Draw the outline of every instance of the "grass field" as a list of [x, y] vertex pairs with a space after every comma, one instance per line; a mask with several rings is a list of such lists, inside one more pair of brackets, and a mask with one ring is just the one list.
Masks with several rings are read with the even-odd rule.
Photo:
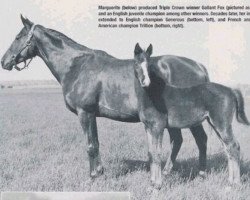
[[[89, 167], [84, 136], [81, 130], [77, 117], [66, 109], [60, 89], [44, 89], [12, 90], [0, 90], [0, 191], [130, 191], [134, 199], [150, 199], [153, 195], [149, 188], [150, 182], [147, 160], [146, 136], [141, 122], [134, 124], [117, 122], [102, 118], [98, 119], [100, 150], [105, 170], [105, 174], [94, 181], [89, 179]], [[198, 170], [198, 151], [193, 138], [188, 130], [183, 130], [184, 143], [178, 157], [178, 163], [175, 170], [169, 176], [164, 178], [164, 185], [157, 195], [157, 199], [190, 199], [194, 200], [207, 199], [250, 199], [250, 128], [234, 122], [234, 132], [241, 145], [242, 158], [241, 169], [242, 174], [241, 178], [243, 183], [241, 187], [233, 188], [229, 191], [225, 189], [227, 185], [227, 161], [220, 143], [211, 128], [204, 122], [208, 138], [208, 175], [204, 180], [196, 177]], [[164, 145], [163, 160], [165, 160], [169, 152], [169, 137], [166, 130], [164, 137]], [[246, 104], [246, 111], [250, 119], [250, 100]]]

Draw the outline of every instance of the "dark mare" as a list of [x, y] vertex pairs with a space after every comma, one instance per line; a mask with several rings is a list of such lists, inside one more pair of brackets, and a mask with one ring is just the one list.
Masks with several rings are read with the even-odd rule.
[[[68, 109], [78, 115], [83, 131], [87, 137], [90, 168], [90, 174], [92, 178], [102, 173], [103, 169], [99, 152], [99, 145], [96, 121], [96, 117], [104, 117], [124, 122], [139, 122], [137, 99], [134, 87], [133, 59], [125, 60], [121, 60], [113, 57], [103, 51], [90, 49], [75, 42], [60, 32], [46, 28], [40, 25], [35, 25], [29, 20], [21, 16], [24, 27], [18, 34], [12, 44], [3, 57], [1, 61], [3, 69], [12, 70], [15, 65], [15, 69], [22, 70], [16, 65], [38, 55], [44, 61], [52, 73], [61, 85], [65, 102]], [[190, 59], [174, 56], [161, 56], [152, 58], [151, 63], [161, 76], [165, 82], [182, 87], [195, 85], [209, 81], [206, 69], [200, 64]], [[202, 125], [198, 125], [190, 128], [198, 146], [200, 153], [200, 170], [204, 171], [206, 167], [206, 149], [207, 137], [203, 129]], [[182, 143], [181, 129], [171, 128], [169, 130], [172, 146], [171, 161], [174, 162]], [[171, 167], [172, 163], [170, 162], [166, 169], [167, 172]]]
[[152, 44], [148, 47], [147, 51], [143, 51], [137, 43], [134, 52], [135, 63], [134, 65], [136, 94], [138, 99], [138, 107], [140, 120], [144, 123], [146, 132], [148, 136], [149, 152], [151, 159], [150, 167], [151, 171], [151, 181], [158, 187], [162, 185], [161, 170], [161, 159], [162, 137], [164, 128], [189, 128], [197, 125], [206, 119], [214, 130], [223, 144], [228, 158], [229, 178], [229, 183], [240, 184], [240, 169], [239, 165], [240, 159], [240, 146], [233, 134], [232, 129], [232, 123], [233, 117], [236, 111], [237, 121], [246, 125], [250, 125], [244, 111], [244, 101], [241, 92], [238, 90], [229, 88], [219, 84], [209, 82], [195, 86], [184, 88], [180, 88], [167, 84], [158, 73], [156, 69], [150, 64], [150, 56], [152, 53]]

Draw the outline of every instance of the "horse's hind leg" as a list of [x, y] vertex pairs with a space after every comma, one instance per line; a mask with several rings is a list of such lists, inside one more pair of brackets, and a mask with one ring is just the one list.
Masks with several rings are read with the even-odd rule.
[[204, 130], [202, 125], [198, 125], [200, 126], [191, 127], [190, 129], [192, 133], [193, 137], [194, 137], [199, 150], [199, 175], [204, 176], [205, 174], [206, 167], [206, 163], [207, 143], [207, 136]]
[[176, 158], [181, 147], [183, 140], [181, 132], [181, 129], [172, 128], [168, 128], [168, 130], [170, 137], [171, 148], [172, 148], [171, 154], [168, 158], [164, 168], [163, 173], [165, 175], [169, 174], [169, 173], [174, 165], [176, 160]]
[[238, 142], [235, 138], [232, 131], [232, 127], [230, 124], [228, 127], [221, 130], [220, 131], [214, 126], [209, 122], [212, 125], [216, 132], [219, 138], [223, 144], [228, 160], [229, 181], [232, 184], [240, 184], [240, 146]]
[[94, 113], [88, 113], [81, 109], [82, 110], [78, 110], [78, 116], [84, 133], [87, 137], [87, 142], [88, 148], [87, 150], [89, 159], [90, 169], [90, 176], [93, 178], [103, 173], [103, 168], [101, 164], [101, 159], [99, 153], [99, 146], [98, 135], [97, 130], [96, 117]]

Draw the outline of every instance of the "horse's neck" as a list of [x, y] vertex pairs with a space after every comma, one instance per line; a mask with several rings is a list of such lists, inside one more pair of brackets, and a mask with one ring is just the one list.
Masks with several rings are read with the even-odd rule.
[[92, 50], [78, 44], [74, 43], [67, 42], [64, 38], [60, 38], [55, 36], [51, 33], [46, 32], [42, 29], [40, 30], [39, 31], [39, 37], [36, 37], [36, 41], [38, 50], [38, 56], [40, 56], [44, 61], [49, 68], [52, 73], [61, 85], [61, 83], [65, 76], [70, 70], [70, 69], [74, 63], [74, 58], [76, 58], [82, 56], [86, 54], [92, 53]]

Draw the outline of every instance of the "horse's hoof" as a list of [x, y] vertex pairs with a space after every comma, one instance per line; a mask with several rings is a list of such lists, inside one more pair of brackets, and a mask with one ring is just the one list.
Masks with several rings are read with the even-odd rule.
[[199, 178], [204, 179], [206, 178], [206, 172], [204, 171], [199, 171], [198, 176]]
[[154, 185], [154, 189], [159, 190], [161, 189], [162, 185], [163, 184], [155, 183]]
[[93, 179], [97, 178], [98, 174], [96, 171], [92, 171], [90, 174], [91, 179]]
[[162, 172], [164, 176], [169, 176], [167, 175], [171, 174], [172, 169], [173, 171], [173, 167], [169, 167], [169, 168], [163, 170], [163, 172]]
[[169, 169], [165, 170], [162, 172], [164, 176], [168, 176], [170, 174], [171, 170], [172, 169]]
[[173, 164], [171, 163], [168, 164], [167, 163], [163, 170], [163, 175], [167, 176], [168, 175], [170, 174], [173, 168]]
[[102, 166], [98, 166], [96, 170], [97, 170], [98, 174], [101, 175], [104, 173], [104, 167]]
[[90, 177], [93, 179], [98, 177], [102, 175], [104, 172], [104, 168], [102, 166], [98, 166], [95, 170], [90, 173]]
[[160, 183], [156, 183], [151, 180], [151, 187], [152, 185], [153, 189], [160, 190], [162, 186], [162, 184]]
[[242, 187], [241, 181], [240, 180], [236, 180], [238, 181], [231, 182], [230, 181], [227, 187], [228, 188], [232, 188], [230, 189], [234, 188], [232, 189], [238, 189]]

